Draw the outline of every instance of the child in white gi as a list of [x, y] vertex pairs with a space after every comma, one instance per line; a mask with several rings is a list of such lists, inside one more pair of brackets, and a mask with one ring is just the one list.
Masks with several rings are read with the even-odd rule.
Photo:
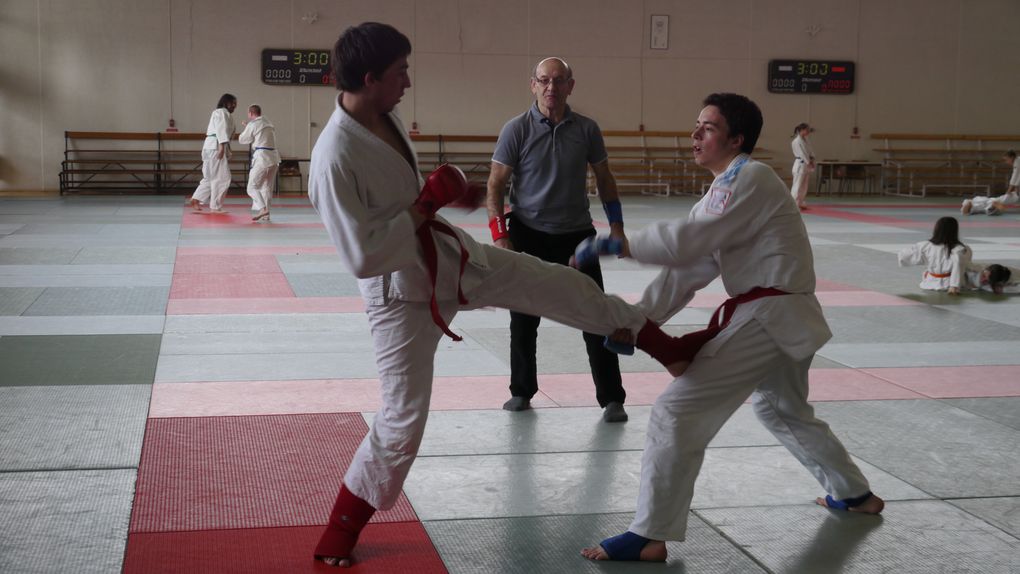
[[932, 236], [929, 240], [920, 242], [905, 248], [898, 253], [899, 266], [922, 265], [926, 267], [919, 286], [925, 290], [946, 291], [951, 295], [958, 295], [965, 280], [964, 272], [972, 256], [971, 250], [959, 240], [959, 223], [955, 218], [946, 216], [936, 221]]
[[867, 513], [880, 513], [885, 503], [870, 492], [869, 484], [842, 445], [808, 403], [808, 369], [814, 354], [831, 336], [815, 294], [813, 259], [807, 233], [798, 209], [784, 185], [771, 168], [750, 158], [761, 130], [762, 118], [759, 108], [746, 97], [733, 94], [712, 94], [706, 99], [692, 136], [695, 162], [716, 175], [710, 191], [693, 207], [688, 220], [653, 223], [637, 233], [623, 246], [622, 255], [643, 263], [665, 266], [655, 281], [646, 289], [640, 305], [652, 320], [660, 323], [683, 308], [700, 289], [719, 276], [732, 298], [723, 308], [728, 308], [722, 329], [702, 346], [683, 375], [673, 380], [655, 402], [650, 417], [642, 464], [636, 515], [627, 532], [581, 552], [590, 559], [665, 561], [667, 540], [684, 540], [694, 487], [709, 441], [749, 396], [758, 418], [811, 473], [829, 494], [815, 502], [828, 507]]
[[192, 197], [188, 200], [188, 205], [196, 211], [201, 211], [201, 204], [208, 203], [211, 213], [219, 214], [226, 213], [222, 208], [223, 199], [230, 185], [231, 175], [229, 166], [230, 152], [230, 140], [234, 133], [235, 129], [231, 114], [236, 109], [237, 99], [232, 94], [226, 93], [221, 96], [216, 109], [212, 112], [202, 150], [202, 178]]
[[808, 138], [812, 128], [806, 123], [800, 123], [794, 129], [794, 138], [791, 143], [792, 152], [795, 157], [791, 171], [793, 176], [791, 188], [791, 194], [800, 210], [807, 209], [806, 198], [810, 181], [810, 175], [815, 169], [815, 159]]
[[1017, 192], [1020, 185], [1020, 159], [1015, 151], [1010, 149], [1003, 156], [1003, 161], [1012, 167], [1012, 171], [1005, 194], [996, 197], [976, 196], [970, 199], [964, 200], [961, 209], [962, 215], [969, 215], [982, 212], [988, 215], [999, 215], [1008, 207], [1020, 204], [1020, 193]]
[[246, 193], [253, 199], [252, 210], [256, 212], [252, 219], [254, 221], [269, 221], [270, 214], [269, 208], [281, 155], [276, 151], [275, 130], [273, 124], [263, 117], [261, 107], [257, 104], [251, 104], [248, 109], [249, 120], [239, 137], [239, 143], [252, 146], [251, 165]]
[[965, 276], [967, 289], [987, 291], [997, 294], [1010, 293], [1020, 293], [1020, 269], [999, 264], [988, 264], [972, 261], [966, 266]]

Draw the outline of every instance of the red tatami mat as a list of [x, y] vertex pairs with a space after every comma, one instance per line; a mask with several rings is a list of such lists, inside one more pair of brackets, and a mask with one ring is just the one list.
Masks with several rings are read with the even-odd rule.
[[274, 314], [317, 313], [360, 313], [365, 310], [362, 297], [301, 297], [285, 296], [283, 297], [216, 298], [193, 298], [169, 299], [167, 307], [166, 315], [245, 314]]
[[244, 255], [283, 254], [288, 255], [311, 254], [336, 254], [335, 248], [331, 246], [252, 246], [234, 247], [212, 246], [178, 246], [177, 255], [209, 255], [213, 254]]
[[173, 274], [192, 273], [215, 274], [266, 273], [283, 273], [275, 256], [270, 254], [189, 254], [177, 253]]
[[394, 573], [439, 574], [447, 571], [422, 525], [417, 522], [369, 524], [363, 531], [353, 554], [354, 562], [350, 569], [339, 569], [327, 566], [311, 557], [323, 527], [299, 527], [164, 533], [134, 533], [129, 535], [123, 572], [127, 574], [227, 574], [284, 573], [288, 574], [340, 572], [359, 573]]
[[175, 273], [173, 276], [169, 299], [230, 298], [256, 298], [295, 297], [294, 293], [284, 273]]
[[[303, 415], [148, 419], [129, 532], [156, 532], [322, 525], [326, 522], [344, 473], [367, 428], [361, 415], [353, 413]], [[402, 495], [393, 509], [377, 513], [373, 522], [398, 522], [415, 521], [416, 517], [407, 499]]]
[[968, 398], [1020, 396], [1020, 365], [1002, 365], [998, 366], [915, 367], [891, 368], [870, 368], [861, 370], [872, 376], [877, 377], [931, 398]]

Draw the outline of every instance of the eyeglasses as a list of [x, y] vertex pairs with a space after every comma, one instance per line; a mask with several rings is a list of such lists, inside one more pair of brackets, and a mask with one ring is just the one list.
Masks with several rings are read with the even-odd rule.
[[548, 87], [551, 83], [556, 87], [561, 87], [567, 84], [570, 80], [570, 78], [562, 77], [551, 78], [545, 77], [540, 78], [533, 78], [534, 81], [544, 87]]

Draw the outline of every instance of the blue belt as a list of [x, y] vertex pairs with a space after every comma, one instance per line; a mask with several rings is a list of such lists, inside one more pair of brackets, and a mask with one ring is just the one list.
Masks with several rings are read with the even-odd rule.
[[257, 151], [260, 150], [268, 150], [272, 151], [276, 149], [275, 148], [269, 147], [257, 147], [253, 148]]

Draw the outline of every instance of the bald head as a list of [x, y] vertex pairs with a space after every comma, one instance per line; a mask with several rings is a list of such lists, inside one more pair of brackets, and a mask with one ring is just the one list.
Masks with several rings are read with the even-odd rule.
[[550, 72], [557, 71], [561, 77], [568, 79], [572, 79], [572, 70], [566, 62], [560, 58], [556, 57], [549, 57], [542, 60], [536, 64], [533, 74], [534, 78], [542, 77], [543, 74], [547, 76], [550, 75]]

